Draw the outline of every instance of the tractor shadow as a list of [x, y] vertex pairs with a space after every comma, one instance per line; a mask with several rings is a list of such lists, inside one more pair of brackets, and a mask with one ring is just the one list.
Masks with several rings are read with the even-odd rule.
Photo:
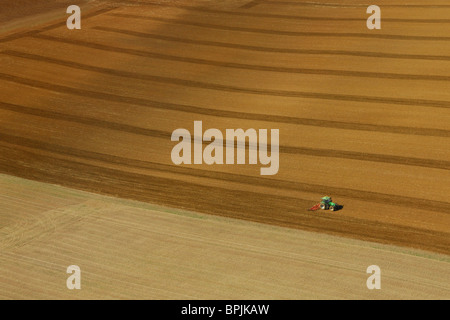
[[344, 207], [343, 205], [336, 205], [335, 208], [334, 212], [335, 210], [335, 212], [338, 211], [342, 210]]

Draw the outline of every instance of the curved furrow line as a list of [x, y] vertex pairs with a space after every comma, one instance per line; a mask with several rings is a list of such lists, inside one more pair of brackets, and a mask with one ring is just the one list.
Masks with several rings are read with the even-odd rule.
[[[450, 170], [450, 161], [428, 159], [389, 155], [350, 151], [327, 149], [321, 149], [305, 147], [284, 146], [280, 144], [278, 152], [288, 154], [305, 155], [321, 157], [339, 158], [364, 161], [379, 162], [402, 165], [426, 167], [435, 169]], [[164, 131], [145, 128], [114, 122], [87, 117], [66, 114], [53, 111], [45, 111], [45, 110], [2, 103], [0, 101], [0, 109], [47, 118], [72, 122], [79, 123], [86, 125], [99, 127], [105, 129], [116, 130], [129, 133], [165, 139], [170, 142], [171, 132]], [[227, 140], [217, 139], [215, 141], [221, 142], [223, 146], [228, 143]], [[203, 140], [204, 146], [210, 143]], [[271, 144], [268, 144], [268, 148], [272, 150]], [[194, 136], [191, 136], [191, 141], [194, 142]], [[249, 148], [247, 143], [245, 149]]]
[[248, 9], [252, 8], [261, 3], [261, 0], [248, 0], [250, 1], [240, 6], [239, 9]]
[[[354, 8], [364, 7], [366, 8], [371, 4], [353, 4], [331, 3], [313, 2], [281, 1], [267, 0], [263, 0], [263, 3], [271, 4], [292, 5], [303, 6], [326, 7]], [[450, 8], [450, 5], [434, 4], [383, 4], [382, 7], [397, 8], [401, 8], [405, 9], [410, 8]]]
[[138, 169], [158, 170], [167, 172], [234, 182], [251, 185], [257, 185], [280, 189], [294, 190], [322, 194], [330, 193], [340, 196], [371, 202], [387, 204], [398, 206], [412, 206], [420, 209], [432, 211], [438, 211], [450, 213], [450, 203], [442, 201], [435, 201], [424, 199], [366, 191], [344, 188], [339, 188], [321, 185], [302, 183], [271, 178], [255, 177], [244, 175], [234, 174], [191, 168], [180, 166], [159, 164], [153, 162], [133, 159], [96, 152], [79, 149], [12, 135], [0, 132], [0, 144], [2, 140], [8, 143], [29, 148], [41, 150], [61, 155], [68, 155], [75, 158], [101, 161], [107, 163], [121, 165], [127, 167], [134, 167]]
[[[145, 74], [87, 65], [79, 63], [56, 59], [45, 58], [44, 61], [76, 69], [89, 71], [114, 76], [129, 78], [139, 80], [156, 82], [182, 86], [230, 92], [270, 96], [291, 97], [338, 101], [348, 101], [366, 103], [377, 103], [441, 108], [450, 108], [450, 101], [439, 100], [419, 99], [367, 96], [342, 94], [278, 90], [248, 88], [189, 80]], [[25, 78], [4, 73], [0, 73], [0, 79], [36, 87], [53, 90], [69, 92], [79, 95], [95, 96], [113, 98], [128, 103], [134, 103], [133, 101], [141, 103], [147, 99], [119, 96], [114, 94], [94, 92], [88, 90], [65, 87], [60, 85], [52, 84], [37, 80]]]
[[[262, 114], [231, 111], [226, 110], [212, 109], [189, 105], [185, 105], [151, 100], [150, 99], [145, 107], [156, 109], [170, 110], [224, 118], [231, 118], [243, 120], [261, 121], [273, 123], [279, 123], [339, 129], [348, 130], [354, 130], [372, 132], [379, 132], [425, 136], [446, 137], [450, 137], [450, 130], [397, 126], [378, 125], [336, 121], [331, 122], [314, 119]], [[45, 110], [16, 104], [7, 103], [0, 101], [0, 109], [23, 113], [33, 115], [47, 117], [52, 117], [68, 121], [75, 121], [86, 124], [100, 126], [100, 123], [105, 122], [110, 129], [117, 129], [133, 133], [146, 135], [149, 129], [133, 126], [105, 121], [96, 119], [95, 124], [89, 118], [66, 114], [53, 111], [50, 112]]]
[[375, 154], [360, 152], [326, 149], [319, 149], [303, 147], [280, 146], [280, 153], [298, 154], [322, 157], [338, 158], [355, 160], [377, 162], [410, 166], [415, 166], [438, 169], [450, 170], [450, 161], [408, 157], [379, 154]]
[[220, 30], [244, 32], [264, 34], [287, 36], [316, 37], [363, 38], [393, 40], [408, 40], [431, 41], [450, 41], [450, 36], [411, 36], [405, 35], [383, 34], [355, 33], [340, 33], [318, 32], [295, 31], [285, 30], [277, 30], [256, 28], [244, 27], [228, 26], [183, 20], [150, 16], [144, 16], [132, 14], [118, 13], [108, 13], [104, 15], [123, 18], [138, 19], [157, 21], [174, 24], [178, 24]]
[[[68, 43], [72, 45], [80, 46], [102, 50], [110, 52], [114, 52], [149, 58], [188, 63], [197, 64], [227, 68], [271, 72], [299, 74], [339, 76], [344, 77], [376, 78], [381, 79], [416, 80], [427, 81], [450, 81], [450, 76], [434, 75], [406, 74], [379, 72], [353, 71], [343, 70], [283, 67], [227, 62], [213, 60], [171, 55], [133, 49], [122, 48], [79, 40], [65, 39], [59, 42]], [[58, 64], [68, 62], [63, 60], [40, 55], [22, 52], [14, 50], [5, 50], [0, 53], [6, 55], [39, 61], [43, 61]]]
[[[229, 11], [200, 7], [177, 4], [163, 3], [145, 3], [127, 0], [126, 3], [137, 4], [141, 4], [145, 6], [152, 6], [178, 8], [187, 11], [196, 12], [194, 11], [225, 15], [249, 17], [262, 18], [269, 18], [291, 20], [320, 21], [366, 21], [367, 17], [362, 16], [362, 17], [357, 18], [330, 16], [329, 17], [323, 16], [322, 17], [316, 16], [307, 16], [283, 14], [264, 13], [260, 12], [242, 11]], [[415, 23], [449, 23], [450, 19], [415, 19], [393, 18], [383, 18], [383, 21]], [[265, 2], [258, 0], [254, 0], [238, 8], [247, 9]], [[389, 7], [390, 5], [384, 5], [381, 7]], [[425, 7], [431, 7], [433, 6], [422, 5]], [[364, 7], [367, 8], [369, 4]]]
[[[181, 207], [190, 210], [276, 225], [286, 227], [326, 233], [366, 240], [425, 249], [448, 254], [450, 246], [450, 238], [448, 233], [432, 231], [336, 215], [319, 215], [311, 213], [302, 212], [298, 209], [309, 205], [309, 201], [286, 196], [276, 196], [248, 191], [240, 191], [217, 187], [212, 187], [199, 184], [157, 177], [149, 177], [144, 175], [56, 158], [38, 156], [32, 153], [0, 145], [0, 172], [14, 172], [19, 176], [90, 191], [171, 206]], [[33, 166], [28, 166], [24, 159], [33, 159]], [[4, 159], [4, 155], [8, 155], [8, 159]]]
[[[396, 59], [431, 60], [450, 61], [450, 56], [434, 55], [422, 55], [405, 53], [403, 54], [377, 52], [357, 51], [333, 50], [298, 49], [288, 48], [263, 47], [245, 44], [238, 44], [226, 42], [182, 38], [171, 36], [161, 35], [144, 32], [128, 30], [102, 26], [96, 26], [91, 29], [108, 32], [112, 32], [139, 37], [176, 42], [183, 43], [236, 49], [261, 52], [276, 53], [301, 54], [316, 55], [336, 55], [347, 56], [370, 57]], [[66, 39], [43, 34], [29, 35], [34, 38], [39, 38], [48, 40], [65, 42]]]

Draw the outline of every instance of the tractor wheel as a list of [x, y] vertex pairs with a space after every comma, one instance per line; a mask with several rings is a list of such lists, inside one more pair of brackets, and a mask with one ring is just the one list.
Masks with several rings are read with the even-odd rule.
[[335, 206], [330, 206], [329, 210], [330, 208], [330, 211], [334, 211], [335, 210]]
[[326, 208], [325, 204], [320, 204], [320, 209], [325, 210]]

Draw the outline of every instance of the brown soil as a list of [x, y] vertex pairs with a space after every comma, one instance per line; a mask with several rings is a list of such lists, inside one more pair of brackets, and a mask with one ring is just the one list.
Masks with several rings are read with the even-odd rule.
[[[82, 8], [82, 30], [67, 30], [64, 18], [51, 23], [45, 18], [38, 27], [13, 29], [0, 36], [0, 137], [0, 172], [8, 174], [100, 193], [246, 220], [428, 250], [450, 254], [449, 150], [450, 96], [450, 41], [447, 19], [450, 10], [442, 0], [439, 10], [420, 2], [417, 6], [385, 5], [382, 30], [370, 31], [365, 26], [365, 7], [304, 6], [268, 1], [245, 6], [250, 1], [180, 1], [147, 5], [150, 1], [119, 1]], [[181, 127], [193, 131], [193, 120], [202, 120], [204, 128], [271, 128], [280, 130], [280, 171], [275, 177], [259, 176], [260, 165], [173, 166], [170, 157], [172, 131]], [[305, 211], [327, 193], [345, 208], [335, 213]], [[35, 14], [35, 8], [23, 5], [21, 11], [5, 10], [10, 19]]]

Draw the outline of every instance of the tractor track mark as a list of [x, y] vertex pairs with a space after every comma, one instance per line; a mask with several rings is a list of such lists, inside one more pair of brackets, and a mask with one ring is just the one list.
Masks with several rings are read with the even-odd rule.
[[[386, 223], [365, 220], [335, 215], [321, 215], [299, 212], [299, 207], [308, 205], [310, 201], [284, 196], [276, 196], [247, 191], [237, 191], [219, 187], [211, 187], [198, 184], [157, 177], [150, 178], [144, 175], [98, 166], [85, 164], [74, 161], [50, 157], [42, 158], [32, 153], [0, 145], [0, 171], [8, 173], [13, 172], [17, 175], [22, 177], [99, 193], [172, 206], [181, 206], [187, 209], [206, 213], [247, 220], [303, 230], [324, 232], [330, 234], [423, 249], [448, 254], [450, 246], [449, 233], [438, 232]], [[26, 166], [27, 159], [32, 161], [33, 166]], [[216, 205], [220, 198], [221, 207]], [[70, 172], [76, 172], [76, 176], [67, 173]], [[113, 181], [105, 177], [114, 177]], [[204, 194], [209, 196], [206, 200]]]
[[356, 33], [337, 33], [315, 32], [290, 31], [288, 30], [276, 30], [256, 28], [244, 27], [228, 26], [182, 20], [147, 16], [142, 16], [133, 14], [115, 13], [107, 13], [105, 15], [123, 18], [140, 19], [158, 21], [168, 23], [186, 25], [205, 28], [222, 30], [254, 33], [275, 35], [288, 36], [311, 37], [325, 37], [348, 38], [382, 39], [389, 40], [407, 40], [430, 41], [450, 41], [450, 37], [444, 36], [418, 36], [396, 35], [378, 34]]
[[[409, 80], [432, 81], [450, 81], [450, 76], [409, 74], [390, 73], [340, 70], [303, 68], [285, 67], [279, 67], [263, 65], [236, 63], [194, 58], [157, 53], [146, 51], [109, 46], [81, 40], [60, 39], [60, 41], [68, 44], [90, 48], [142, 57], [172, 61], [213, 66], [225, 68], [271, 72], [299, 74], [335, 76], [344, 77], [372, 78], [385, 79]], [[10, 56], [39, 61], [43, 61], [54, 64], [60, 64], [67, 66], [69, 61], [62, 60], [35, 54], [26, 53], [15, 50], [3, 50], [2, 54]]]
[[[283, 14], [278, 14], [244, 11], [235, 11], [221, 10], [177, 4], [161, 3], [141, 3], [127, 0], [126, 3], [141, 4], [144, 6], [151, 6], [166, 7], [182, 9], [186, 11], [193, 11], [226, 15], [261, 18], [268, 18], [292, 20], [319, 21], [366, 21], [367, 17], [355, 18], [347, 18], [349, 17], [342, 18], [334, 16], [325, 17], [318, 17]], [[406, 23], [449, 23], [450, 19], [415, 19], [393, 18], [383, 18], [383, 21]], [[239, 9], [249, 9], [265, 2], [263, 0], [253, 0], [239, 7]], [[369, 5], [365, 5], [366, 9]], [[382, 6], [386, 8], [386, 5]]]
[[[253, 0], [239, 7], [239, 9], [249, 9], [256, 6], [257, 5], [261, 3], [261, 0]], [[181, 6], [179, 6], [184, 8], [182, 9], [186, 9], [184, 7], [186, 6]]]
[[386, 194], [381, 193], [344, 188], [339, 188], [313, 184], [295, 182], [269, 178], [254, 177], [245, 175], [217, 172], [171, 165], [167, 165], [148, 161], [139, 160], [101, 153], [73, 148], [7, 134], [0, 132], [1, 141], [6, 141], [10, 144], [49, 152], [62, 155], [68, 155], [77, 158], [89, 160], [97, 160], [107, 163], [116, 164], [127, 167], [134, 167], [138, 169], [156, 170], [205, 178], [208, 178], [251, 185], [258, 185], [290, 190], [300, 190], [306, 192], [323, 194], [325, 192], [332, 193], [338, 196], [343, 196], [355, 199], [398, 206], [410, 206], [412, 203], [415, 208], [432, 211], [441, 211], [446, 213], [450, 213], [450, 203], [441, 201], [436, 201], [424, 199]]
[[369, 153], [339, 150], [329, 149], [319, 149], [303, 147], [284, 146], [280, 146], [280, 153], [298, 154], [322, 157], [340, 158], [347, 159], [364, 161], [379, 162], [393, 164], [415, 166], [438, 169], [450, 170], [450, 161], [426, 159], [424, 158], [416, 158], [390, 155], [378, 154], [373, 154]]
[[[450, 101], [422, 99], [395, 98], [387, 97], [365, 96], [341, 94], [277, 90], [238, 87], [234, 86], [202, 82], [198, 81], [152, 75], [106, 68], [92, 66], [58, 59], [57, 64], [76, 69], [83, 70], [115, 76], [147, 81], [151, 81], [175, 85], [230, 92], [245, 93], [249, 94], [287, 97], [308, 98], [324, 100], [333, 100], [358, 102], [416, 106], [438, 108], [450, 108]], [[74, 93], [80, 95], [88, 94], [91, 97], [94, 92], [86, 90], [71, 88], [3, 73], [0, 73], [0, 79], [46, 89]], [[94, 95], [101, 97], [114, 98], [127, 103], [135, 103], [133, 101], [140, 103], [145, 103], [146, 99], [139, 98], [125, 97], [112, 94], [96, 92]], [[54, 59], [44, 59], [41, 61], [56, 63]]]
[[[357, 130], [361, 131], [390, 133], [425, 136], [446, 137], [450, 137], [450, 131], [441, 129], [423, 128], [366, 124], [336, 121], [330, 122], [325, 122], [321, 120], [315, 119], [291, 117], [286, 116], [239, 112], [205, 108], [196, 106], [179, 104], [148, 100], [147, 105], [140, 105], [148, 108], [177, 111], [204, 115], [225, 118], [231, 118], [245, 120], [261, 121], [273, 123], [279, 123], [348, 130]], [[50, 112], [42, 109], [8, 103], [0, 101], [0, 109], [32, 115], [54, 118], [58, 118], [62, 120], [75, 121], [82, 123], [94, 125], [92, 118], [75, 116], [52, 111]], [[137, 134], [145, 134], [149, 129], [123, 124], [96, 119], [95, 125], [99, 126], [102, 122], [110, 128], [115, 128]]]
[[[296, 2], [286, 1], [262, 0], [263, 3], [270, 4], [295, 5], [302, 6], [325, 7], [331, 7], [352, 8], [363, 7], [367, 8], [370, 4], [348, 4], [332, 3], [310, 2]], [[405, 9], [410, 8], [450, 8], [450, 5], [439, 5], [413, 4], [415, 5], [407, 4], [384, 4], [383, 7], [397, 8], [401, 8]]]
[[[138, 37], [162, 40], [184, 43], [208, 46], [212, 46], [252, 51], [274, 53], [302, 54], [315, 55], [334, 55], [347, 56], [370, 57], [378, 58], [399, 59], [424, 60], [434, 60], [450, 61], [450, 56], [434, 55], [419, 55], [406, 53], [402, 54], [375, 52], [356, 51], [334, 50], [297, 49], [285, 48], [265, 47], [214, 41], [189, 39], [163, 35], [159, 35], [145, 32], [141, 32], [110, 27], [96, 26], [91, 29], [101, 31], [119, 33]], [[37, 34], [30, 37], [63, 42], [67, 39], [42, 34]]]
[[[378, 154], [373, 154], [361, 152], [338, 150], [291, 146], [287, 146], [279, 145], [279, 153], [337, 158], [365, 161], [379, 162], [393, 164], [424, 167], [429, 168], [446, 170], [450, 170], [450, 161], [428, 159]], [[0, 109], [52, 119], [73, 122], [86, 125], [99, 127], [100, 128], [114, 130], [135, 134], [170, 140], [171, 136], [171, 132], [151, 129], [87, 117], [66, 114], [53, 111], [47, 111], [40, 109], [26, 107], [0, 102]], [[225, 145], [226, 140], [215, 139]], [[210, 143], [203, 140], [204, 146]], [[268, 143], [268, 147], [271, 151], [272, 146]], [[246, 150], [249, 146], [246, 144]], [[195, 137], [191, 137], [192, 141]]]

